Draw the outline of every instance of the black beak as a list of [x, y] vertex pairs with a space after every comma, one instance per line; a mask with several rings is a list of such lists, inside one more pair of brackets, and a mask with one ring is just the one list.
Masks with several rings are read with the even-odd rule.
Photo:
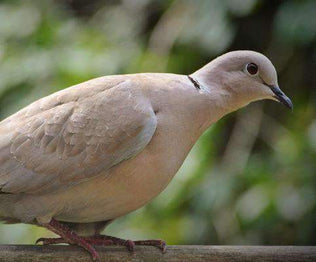
[[284, 105], [288, 108], [292, 110], [293, 110], [293, 105], [292, 101], [288, 98], [278, 86], [270, 85], [268, 85], [270, 89], [271, 89], [274, 94], [274, 98], [275, 98]]

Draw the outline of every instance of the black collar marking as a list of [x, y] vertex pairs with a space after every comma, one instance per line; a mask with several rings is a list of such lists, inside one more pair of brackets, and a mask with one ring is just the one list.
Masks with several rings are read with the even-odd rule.
[[187, 76], [191, 82], [192, 82], [196, 89], [201, 89], [200, 84], [190, 76], [188, 74]]

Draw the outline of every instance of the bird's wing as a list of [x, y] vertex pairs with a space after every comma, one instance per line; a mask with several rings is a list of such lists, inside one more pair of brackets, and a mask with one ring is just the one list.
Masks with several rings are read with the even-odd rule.
[[137, 154], [144, 149], [151, 139], [156, 129], [157, 120], [150, 104], [140, 93], [139, 89], [133, 87], [131, 80], [114, 83], [110, 82], [111, 88], [104, 88], [98, 92], [93, 88], [81, 86], [64, 90], [40, 100], [5, 120], [0, 123], [0, 192], [19, 193], [38, 193], [52, 191], [78, 183], [90, 178]]

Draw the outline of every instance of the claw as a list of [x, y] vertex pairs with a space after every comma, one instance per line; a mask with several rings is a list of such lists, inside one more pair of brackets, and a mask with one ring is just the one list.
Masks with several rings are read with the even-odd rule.
[[161, 248], [162, 252], [165, 253], [166, 253], [167, 247], [166, 242], [164, 241], [162, 241]]
[[36, 240], [35, 244], [39, 244], [37, 243], [42, 242], [44, 243], [45, 238], [40, 238]]
[[62, 243], [68, 243], [67, 241], [61, 238], [40, 238], [34, 243], [37, 244], [40, 242], [42, 242], [42, 245], [59, 244]]
[[126, 240], [124, 244], [130, 252], [133, 252], [135, 247], [135, 243], [131, 240]]
[[164, 253], [166, 252], [166, 248], [167, 246], [165, 241], [161, 240], [140, 240], [138, 241], [134, 241], [135, 245], [142, 245], [149, 246], [153, 246], [158, 248]]

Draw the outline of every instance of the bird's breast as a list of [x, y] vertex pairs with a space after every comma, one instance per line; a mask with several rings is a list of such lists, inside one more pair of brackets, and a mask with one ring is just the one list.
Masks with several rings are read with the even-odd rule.
[[157, 130], [148, 146], [139, 154], [135, 157], [123, 162], [94, 178], [71, 188], [59, 194], [63, 194], [62, 198], [65, 199], [67, 208], [61, 211], [57, 217], [61, 220], [72, 222], [93, 222], [116, 218], [139, 208], [147, 203], [161, 192], [168, 184], [182, 164], [193, 144], [194, 140], [183, 135], [181, 128], [172, 128], [176, 125], [169, 125], [170, 121], [165, 122], [163, 117], [159, 119]]

